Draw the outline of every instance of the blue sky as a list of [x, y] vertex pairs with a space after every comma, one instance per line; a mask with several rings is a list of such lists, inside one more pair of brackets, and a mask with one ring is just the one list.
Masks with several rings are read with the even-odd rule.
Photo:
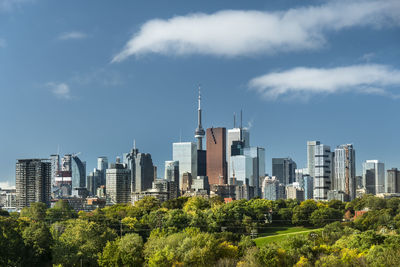
[[333, 147], [346, 143], [353, 143], [356, 149], [357, 173], [361, 173], [361, 163], [368, 159], [378, 159], [385, 162], [386, 168], [400, 167], [399, 141], [400, 85], [400, 2], [388, 0], [338, 1], [196, 1], [98, 1], [0, 0], [0, 152], [0, 182], [15, 182], [15, 162], [17, 158], [45, 157], [56, 152], [59, 144], [62, 153], [82, 152], [80, 157], [87, 162], [88, 171], [95, 167], [97, 156], [108, 156], [111, 162], [117, 156], [130, 150], [134, 138], [140, 151], [151, 153], [155, 164], [162, 170], [164, 161], [172, 159], [172, 142], [179, 140], [180, 132], [184, 141], [195, 141], [197, 84], [202, 83], [204, 127], [233, 126], [233, 113], [244, 109], [244, 124], [250, 127], [252, 145], [266, 147], [267, 171], [270, 172], [271, 158], [291, 156], [302, 168], [306, 162], [306, 140], [318, 140]]

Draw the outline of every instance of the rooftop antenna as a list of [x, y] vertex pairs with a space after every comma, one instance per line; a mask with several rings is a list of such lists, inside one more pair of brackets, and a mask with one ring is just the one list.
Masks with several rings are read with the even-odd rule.
[[133, 149], [136, 150], [136, 140], [134, 138], [133, 143]]
[[57, 155], [61, 154], [60, 153], [60, 145], [58, 143], [57, 150]]
[[236, 128], [236, 115], [235, 111], [233, 116], [234, 120], [234, 128]]
[[243, 141], [242, 132], [242, 110], [241, 108], [240, 115], [240, 141]]

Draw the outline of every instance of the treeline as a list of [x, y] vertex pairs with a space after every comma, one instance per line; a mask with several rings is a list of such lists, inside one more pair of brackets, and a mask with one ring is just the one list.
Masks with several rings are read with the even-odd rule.
[[[225, 203], [219, 198], [208, 199], [197, 197], [189, 198], [183, 197], [161, 203], [154, 198], [145, 198], [134, 205], [116, 205], [93, 211], [76, 213], [65, 201], [58, 201], [53, 208], [46, 209], [43, 203], [35, 203], [18, 213], [8, 214], [5, 210], [0, 213], [0, 266], [330, 266], [400, 266], [400, 259], [397, 255], [400, 251], [400, 199], [396, 198], [386, 200], [367, 195], [346, 204], [337, 200], [325, 202], [286, 200], [271, 201], [262, 199], [242, 200]], [[320, 228], [307, 234], [294, 235], [279, 243], [256, 247], [251, 237], [255, 235], [261, 236], [271, 228], [284, 225], [291, 226], [295, 225]], [[354, 212], [365, 208], [369, 211], [353, 221]]]

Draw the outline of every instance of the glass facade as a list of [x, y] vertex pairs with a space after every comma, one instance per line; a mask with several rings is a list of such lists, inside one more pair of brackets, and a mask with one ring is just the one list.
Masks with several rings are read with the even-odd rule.
[[181, 142], [177, 143], [173, 143], [173, 161], [178, 161], [179, 163], [179, 181], [180, 189], [182, 189], [182, 183], [183, 185], [182, 177], [183, 179], [183, 174], [187, 172], [191, 174], [192, 177], [197, 177], [197, 147], [195, 143], [191, 142]]

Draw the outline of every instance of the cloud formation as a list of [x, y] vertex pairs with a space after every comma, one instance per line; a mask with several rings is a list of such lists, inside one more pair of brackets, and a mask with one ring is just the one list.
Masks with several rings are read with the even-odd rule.
[[386, 65], [372, 64], [365, 64], [363, 65], [356, 65], [332, 68], [311, 68], [301, 67], [279, 72], [274, 72], [252, 79], [249, 83], [249, 87], [255, 90], [268, 99], [274, 100], [282, 97], [297, 98], [307, 98], [319, 94], [329, 94], [349, 92], [353, 92], [367, 94], [375, 94], [388, 96], [398, 98], [400, 95], [393, 94], [390, 89], [397, 86], [400, 90], [400, 70], [391, 67]]
[[71, 99], [71, 94], [69, 86], [65, 83], [58, 83], [50, 82], [46, 84], [46, 85], [56, 97], [64, 99]]
[[65, 32], [59, 35], [58, 38], [60, 40], [68, 40], [79, 39], [83, 39], [87, 37], [87, 34], [86, 34], [82, 32], [77, 31], [73, 31], [71, 32]]
[[330, 31], [337, 31], [347, 28], [358, 26], [365, 26], [382, 27], [388, 25], [400, 25], [400, 0], [364, 0], [348, 1], [340, 0], [338, 1], [331, 1], [323, 5], [291, 9], [279, 12], [243, 11], [226, 10], [211, 14], [197, 13], [184, 16], [177, 16], [167, 20], [157, 19], [150, 20], [142, 25], [140, 31], [130, 39], [120, 53], [113, 58], [112, 62], [119, 62], [130, 56], [151, 53], [183, 55], [190, 54], [203, 54], [232, 57], [262, 53], [273, 53], [284, 51], [306, 50], [319, 48], [325, 43], [326, 33]]

